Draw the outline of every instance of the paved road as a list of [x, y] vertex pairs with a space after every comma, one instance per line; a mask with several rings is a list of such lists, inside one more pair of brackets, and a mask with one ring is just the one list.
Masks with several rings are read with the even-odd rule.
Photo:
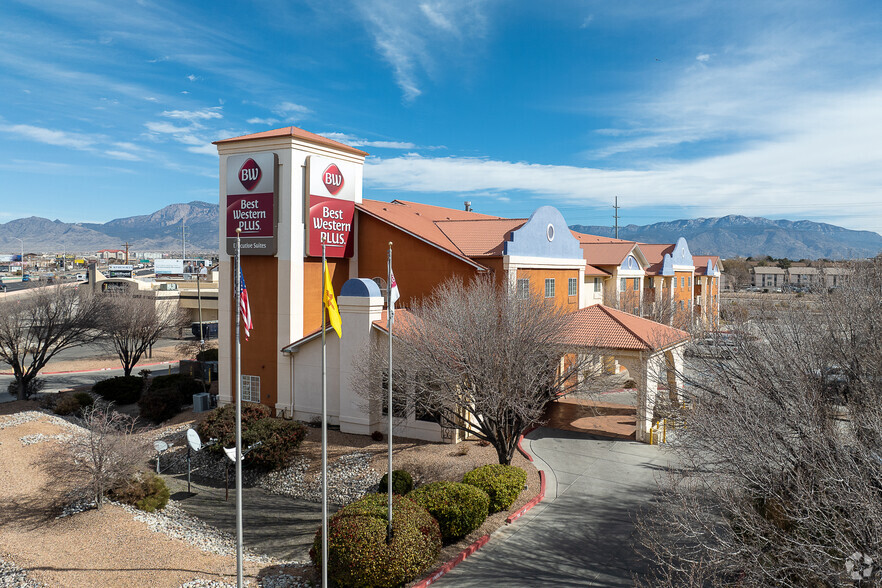
[[[63, 374], [46, 374], [40, 373], [38, 377], [45, 382], [42, 393], [55, 393], [67, 390], [83, 385], [91, 385], [98, 381], [124, 375], [124, 371], [120, 368], [110, 370], [101, 370], [86, 372]], [[14, 401], [15, 397], [7, 393], [8, 386], [14, 380], [13, 376], [0, 375], [0, 403]], [[178, 373], [178, 363], [162, 366], [156, 366], [147, 369], [154, 370], [154, 376], [168, 373]]]
[[510, 587], [534, 587], [538, 586], [575, 587], [595, 586], [614, 587], [634, 585], [633, 574], [645, 574], [647, 565], [634, 550], [634, 513], [652, 498], [656, 487], [655, 475], [668, 461], [659, 448], [630, 441], [611, 440], [580, 433], [541, 428], [528, 435], [528, 450], [537, 458], [536, 465], [547, 472], [546, 500], [517, 522], [500, 530], [485, 547], [438, 581], [438, 586], [483, 587], [494, 585]]

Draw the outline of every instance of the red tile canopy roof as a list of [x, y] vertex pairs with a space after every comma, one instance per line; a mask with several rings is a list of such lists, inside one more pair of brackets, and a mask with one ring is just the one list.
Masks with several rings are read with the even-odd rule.
[[687, 332], [602, 305], [593, 305], [574, 312], [569, 315], [561, 343], [567, 345], [608, 349], [647, 351], [657, 351], [688, 340], [690, 336]]
[[213, 144], [217, 145], [259, 139], [283, 137], [292, 137], [304, 141], [329, 147], [357, 155], [366, 156], [366, 152], [360, 150], [342, 143], [305, 130], [294, 126], [282, 128], [215, 141]]

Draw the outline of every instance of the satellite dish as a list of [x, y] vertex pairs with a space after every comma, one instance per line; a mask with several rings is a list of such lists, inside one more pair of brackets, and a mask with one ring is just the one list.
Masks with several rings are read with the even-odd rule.
[[235, 463], [236, 459], [236, 450], [235, 446], [230, 448], [224, 448], [224, 451], [227, 456], [231, 461]]
[[192, 450], [198, 452], [202, 447], [202, 443], [200, 438], [198, 434], [193, 428], [188, 429], [186, 434], [187, 440], [189, 445]]
[[158, 440], [153, 443], [153, 445], [156, 451], [161, 453], [162, 452], [166, 451], [169, 447], [169, 446], [166, 442], [161, 440]]

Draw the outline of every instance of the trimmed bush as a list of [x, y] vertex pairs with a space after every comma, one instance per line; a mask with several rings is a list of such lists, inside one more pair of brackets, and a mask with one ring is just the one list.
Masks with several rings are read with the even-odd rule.
[[81, 411], [82, 406], [77, 398], [71, 394], [67, 394], [58, 399], [53, 410], [54, 413], [61, 416], [65, 416], [73, 414], [77, 414]]
[[268, 417], [253, 422], [243, 433], [243, 449], [261, 440], [262, 445], [254, 449], [244, 457], [247, 464], [255, 468], [265, 470], [274, 470], [286, 467], [306, 436], [307, 427], [298, 421], [289, 421]]
[[[387, 498], [376, 494], [369, 494], [339, 511], [329, 520], [328, 555], [328, 577], [342, 587], [378, 587], [400, 586], [416, 578], [433, 564], [441, 550], [441, 535], [438, 524], [426, 510], [408, 498], [400, 496], [393, 496], [393, 540], [386, 544]], [[320, 528], [315, 537], [310, 556], [320, 567], [322, 560], [322, 537]]]
[[516, 466], [497, 464], [491, 464], [479, 467], [465, 474], [463, 483], [469, 484], [483, 490], [489, 497], [490, 501], [489, 510], [490, 514], [508, 509], [518, 497], [526, 481], [526, 471]]
[[[200, 424], [197, 430], [200, 436], [204, 441], [213, 438], [219, 439], [217, 443], [204, 449], [210, 452], [223, 455], [223, 447], [231, 447], [235, 445], [235, 404], [231, 403], [212, 411]], [[243, 435], [256, 421], [269, 417], [271, 412], [268, 406], [255, 403], [242, 402], [242, 425]]]
[[171, 418], [181, 412], [182, 405], [178, 391], [174, 388], [166, 388], [154, 389], [152, 388], [145, 392], [137, 403], [140, 409], [140, 416], [154, 423], [158, 424]]
[[455, 542], [481, 526], [489, 514], [490, 497], [482, 490], [469, 484], [445, 481], [440, 481], [419, 487], [406, 496], [424, 508], [438, 521], [443, 541], [447, 543]]
[[148, 471], [138, 475], [124, 484], [112, 490], [108, 493], [112, 499], [125, 503], [147, 512], [152, 512], [163, 509], [167, 505], [170, 495], [168, 488], [163, 479]]
[[92, 391], [108, 401], [111, 401], [121, 405], [132, 404], [138, 402], [142, 394], [144, 387], [144, 380], [136, 376], [121, 376], [96, 382], [92, 387]]
[[190, 376], [185, 374], [172, 374], [154, 377], [151, 381], [148, 391], [152, 391], [162, 389], [173, 389], [179, 397], [180, 403], [183, 406], [192, 404], [192, 395], [203, 392], [203, 385]]
[[72, 396], [77, 399], [82, 409], [94, 404], [94, 399], [89, 393], [82, 391], [78, 392], [75, 392]]
[[[413, 490], [413, 480], [411, 474], [404, 470], [393, 470], [392, 475], [392, 488], [393, 494], [405, 496]], [[378, 493], [384, 493], [388, 491], [388, 474], [384, 474], [379, 484]]]
[[196, 361], [218, 361], [219, 355], [219, 351], [216, 347], [211, 349], [206, 349], [197, 353], [196, 358], [195, 356]]

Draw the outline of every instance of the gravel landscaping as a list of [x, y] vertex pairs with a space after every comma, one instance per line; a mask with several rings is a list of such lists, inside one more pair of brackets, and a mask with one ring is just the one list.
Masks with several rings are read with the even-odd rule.
[[[81, 566], [75, 575], [41, 571], [58, 567], [63, 570], [77, 568], [78, 556], [70, 541], [86, 550], [86, 537], [99, 533], [103, 523], [117, 531], [118, 540], [110, 540], [112, 547], [101, 547], [107, 559], [114, 562], [114, 578], [126, 577], [123, 568], [140, 569], [128, 575], [131, 585], [172, 586], [234, 586], [234, 537], [189, 514], [173, 499], [165, 509], [151, 514], [113, 502], [96, 511], [88, 504], [72, 509], [57, 524], [74, 526], [82, 534], [73, 538], [67, 533], [42, 533], [39, 550], [34, 544], [32, 530], [28, 540], [6, 530], [15, 527], [14, 520], [0, 516], [0, 555], [6, 550], [22, 568], [7, 562], [1, 567], [0, 586], [39, 586], [42, 580], [50, 586], [108, 585], [116, 582], [107, 578], [111, 564]], [[387, 466], [387, 443], [333, 430], [329, 432], [329, 496], [333, 511], [375, 490]], [[455, 446], [395, 438], [393, 458], [395, 468], [410, 470], [417, 485], [443, 479], [459, 481], [464, 473], [480, 465], [497, 461], [493, 448], [470, 440]], [[0, 476], [13, 477], [31, 464], [23, 453], [46, 450], [81, 429], [69, 419], [30, 410], [0, 417]], [[321, 500], [320, 471], [320, 429], [310, 428], [298, 455], [287, 468], [268, 474], [245, 469], [244, 484], [273, 494], [317, 502]], [[253, 585], [269, 587], [306, 586], [315, 571], [306, 561], [279, 561], [262, 554], [247, 553], [245, 570]], [[149, 440], [163, 439], [171, 446], [159, 459], [163, 475], [178, 475], [187, 472], [186, 430], [195, 425], [204, 414], [182, 413], [163, 428], [142, 431]], [[226, 460], [203, 451], [192, 454], [193, 477], [223, 487], [226, 473]], [[446, 547], [439, 563], [448, 560], [476, 539], [502, 526], [508, 513], [498, 513], [488, 518], [484, 525], [457, 544]], [[528, 471], [527, 491], [522, 492], [510, 511], [516, 510], [538, 493], [538, 472], [519, 454], [513, 463]], [[153, 544], [153, 560], [148, 554], [152, 548], [137, 548], [120, 533], [124, 527], [140, 541]], [[25, 578], [33, 584], [3, 583], [7, 578]], [[185, 572], [196, 569], [195, 561], [205, 561], [200, 574]], [[36, 476], [27, 486], [31, 489], [40, 487]], [[0, 412], [13, 412], [8, 404], [0, 406]], [[28, 402], [21, 403], [19, 410], [36, 405]], [[163, 549], [162, 562], [157, 560], [158, 549]], [[28, 576], [27, 568], [42, 570]], [[233, 471], [230, 467], [230, 486], [234, 486]], [[0, 480], [0, 493], [5, 493], [4, 482]]]

